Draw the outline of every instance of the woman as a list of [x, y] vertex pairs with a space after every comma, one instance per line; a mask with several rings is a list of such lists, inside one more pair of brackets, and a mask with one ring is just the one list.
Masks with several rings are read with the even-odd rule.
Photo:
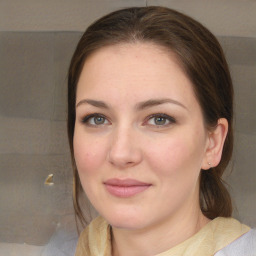
[[223, 183], [221, 177], [231, 157], [233, 142], [232, 120], [233, 116], [233, 89], [228, 67], [220, 45], [214, 36], [198, 22], [176, 11], [160, 7], [145, 7], [124, 9], [110, 14], [97, 21], [88, 28], [80, 40], [70, 65], [68, 83], [68, 133], [74, 168], [74, 204], [76, 213], [82, 223], [85, 223], [78, 198], [81, 185], [92, 204], [100, 215], [80, 235], [76, 255], [132, 256], [155, 255], [212, 255], [223, 252], [230, 244], [249, 234], [250, 228], [231, 218], [232, 208], [230, 196]]

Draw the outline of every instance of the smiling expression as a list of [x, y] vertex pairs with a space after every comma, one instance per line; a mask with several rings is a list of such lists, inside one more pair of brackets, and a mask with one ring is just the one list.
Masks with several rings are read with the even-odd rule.
[[76, 97], [76, 117], [74, 137], [74, 155], [82, 186], [91, 202], [99, 213], [111, 224], [115, 227], [134, 229], [146, 228], [169, 219], [178, 214], [186, 214], [191, 207], [199, 210], [199, 177], [201, 168], [206, 159], [206, 151], [208, 144], [208, 132], [205, 127], [201, 109], [193, 91], [193, 87], [190, 81], [184, 73], [175, 55], [158, 46], [148, 43], [136, 43], [134, 44], [122, 44], [102, 48], [91, 55], [85, 62], [78, 84]]

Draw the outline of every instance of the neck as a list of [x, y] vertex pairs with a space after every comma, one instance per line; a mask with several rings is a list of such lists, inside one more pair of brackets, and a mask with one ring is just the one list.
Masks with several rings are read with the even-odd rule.
[[170, 249], [186, 240], [192, 236], [196, 233], [205, 225], [210, 221], [206, 218], [199, 209], [195, 211], [192, 209], [184, 214], [177, 213], [176, 215], [163, 221], [159, 224], [152, 226], [152, 227], [139, 230], [128, 230], [122, 229], [112, 228], [112, 246], [113, 250], [112, 255], [115, 256], [142, 256], [155, 255]]

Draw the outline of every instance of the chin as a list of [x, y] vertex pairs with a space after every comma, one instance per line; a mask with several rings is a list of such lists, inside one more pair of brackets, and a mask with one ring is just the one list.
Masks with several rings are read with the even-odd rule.
[[143, 223], [140, 221], [139, 223], [129, 220], [130, 221], [118, 220], [114, 220], [108, 223], [114, 228], [119, 229], [134, 230], [143, 229], [144, 227]]
[[137, 213], [130, 213], [130, 215], [127, 211], [125, 215], [124, 212], [119, 213], [112, 213], [114, 212], [107, 214], [102, 214], [102, 215], [112, 227], [120, 229], [140, 229], [144, 227], [145, 226], [145, 222], [144, 224], [146, 218], [145, 215], [142, 219], [141, 215]]

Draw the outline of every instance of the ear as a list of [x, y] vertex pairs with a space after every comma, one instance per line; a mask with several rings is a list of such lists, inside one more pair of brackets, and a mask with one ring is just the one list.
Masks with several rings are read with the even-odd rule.
[[206, 147], [205, 156], [203, 160], [201, 169], [207, 170], [218, 165], [221, 159], [224, 144], [228, 130], [228, 121], [224, 118], [220, 118], [218, 121], [217, 125], [213, 130], [209, 131], [208, 136], [208, 141]]

